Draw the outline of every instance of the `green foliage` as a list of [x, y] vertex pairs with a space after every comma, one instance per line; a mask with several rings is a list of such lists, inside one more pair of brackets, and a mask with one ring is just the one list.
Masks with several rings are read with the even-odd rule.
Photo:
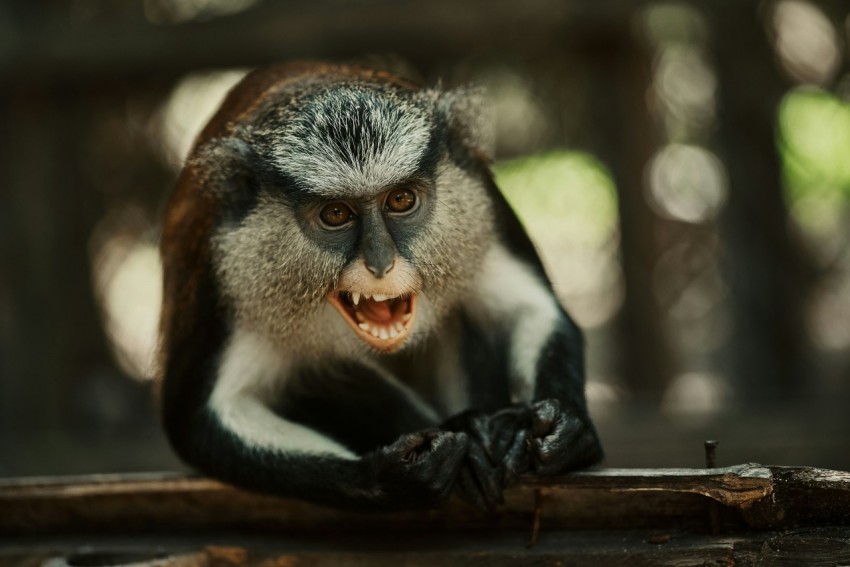
[[604, 167], [590, 155], [566, 150], [555, 150], [544, 153], [515, 159], [497, 164], [494, 168], [497, 184], [526, 227], [533, 234], [593, 247], [601, 247], [617, 233], [617, 199], [614, 184]]
[[816, 234], [832, 231], [844, 217], [844, 212], [850, 202], [850, 105], [843, 103], [830, 93], [810, 88], [801, 88], [787, 94], [780, 107], [778, 145], [783, 165], [786, 195], [792, 216], [807, 233]]
[[850, 105], [844, 104], [832, 95], [822, 91], [807, 89], [793, 91], [785, 97], [779, 111], [780, 140], [779, 145], [784, 165], [786, 182], [792, 198], [798, 198], [811, 191], [840, 191], [850, 197]]

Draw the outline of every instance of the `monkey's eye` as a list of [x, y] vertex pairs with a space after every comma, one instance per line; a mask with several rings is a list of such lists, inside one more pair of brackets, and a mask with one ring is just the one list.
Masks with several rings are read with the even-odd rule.
[[320, 217], [323, 223], [330, 227], [339, 227], [351, 221], [355, 215], [347, 204], [340, 202], [334, 202], [328, 204], [323, 207], [320, 213]]
[[412, 210], [416, 204], [417, 198], [415, 193], [409, 189], [402, 188], [392, 190], [388, 194], [385, 203], [385, 208], [390, 211], [396, 213], [403, 213]]

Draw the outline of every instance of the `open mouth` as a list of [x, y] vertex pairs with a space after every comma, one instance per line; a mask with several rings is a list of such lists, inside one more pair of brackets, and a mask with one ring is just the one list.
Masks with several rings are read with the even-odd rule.
[[416, 299], [415, 294], [394, 297], [377, 293], [365, 293], [345, 291], [333, 291], [328, 299], [364, 341], [371, 346], [381, 351], [390, 352], [401, 346], [408, 336], [414, 319]]

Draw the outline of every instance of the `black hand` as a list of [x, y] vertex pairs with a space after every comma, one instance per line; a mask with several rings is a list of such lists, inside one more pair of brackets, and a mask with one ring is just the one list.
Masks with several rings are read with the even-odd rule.
[[546, 399], [532, 405], [532, 417], [531, 438], [528, 444], [532, 462], [532, 467], [539, 475], [554, 475], [594, 464], [602, 459], [602, 451], [595, 433], [588, 418], [571, 409], [564, 409], [557, 399]]
[[468, 454], [459, 476], [457, 486], [458, 495], [466, 502], [484, 511], [492, 511], [503, 502], [501, 478], [502, 474], [498, 457], [493, 454], [494, 441], [490, 435], [490, 416], [475, 410], [469, 410], [455, 416], [443, 424], [441, 428], [453, 431], [461, 431], [467, 433], [470, 439]]
[[499, 467], [502, 486], [506, 487], [514, 483], [518, 475], [528, 471], [531, 465], [527, 447], [533, 417], [531, 408], [523, 405], [517, 405], [502, 409], [490, 415], [488, 424], [489, 428], [488, 434], [491, 441], [490, 453]]
[[483, 511], [493, 512], [498, 505], [503, 503], [502, 487], [499, 481], [500, 474], [498, 469], [492, 465], [482, 446], [475, 442], [470, 442], [467, 457], [458, 477], [457, 490], [459, 496], [465, 501]]
[[469, 437], [463, 432], [455, 433], [433, 429], [403, 435], [393, 443], [374, 452], [370, 456], [378, 483], [377, 490], [382, 493], [379, 499], [386, 508], [401, 508], [432, 507], [445, 500], [452, 490], [468, 451]]
[[514, 483], [518, 475], [528, 471], [530, 467], [530, 459], [527, 446], [532, 422], [532, 410], [527, 406], [518, 405], [502, 409], [491, 414], [470, 410], [457, 415], [443, 424], [443, 428], [456, 431], [463, 431], [469, 434], [471, 443], [466, 465], [462, 468], [458, 483], [458, 492], [462, 499], [483, 510], [493, 510], [495, 506], [503, 502], [502, 490]]

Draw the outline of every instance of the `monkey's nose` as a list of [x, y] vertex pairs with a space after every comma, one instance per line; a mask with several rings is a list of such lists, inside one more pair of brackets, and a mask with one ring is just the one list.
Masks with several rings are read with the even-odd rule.
[[374, 265], [370, 262], [366, 262], [366, 266], [369, 271], [378, 279], [382, 278], [394, 268], [395, 260], [393, 257], [390, 262], [382, 265]]

